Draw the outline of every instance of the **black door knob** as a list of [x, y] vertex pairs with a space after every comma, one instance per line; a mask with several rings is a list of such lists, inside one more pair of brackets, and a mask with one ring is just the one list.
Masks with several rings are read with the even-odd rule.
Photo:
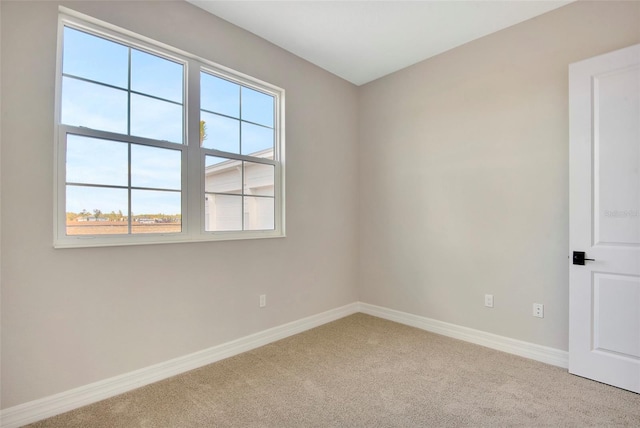
[[595, 261], [595, 259], [592, 259], [586, 258], [586, 252], [574, 251], [573, 254], [573, 264], [576, 265], [585, 265], [585, 261]]

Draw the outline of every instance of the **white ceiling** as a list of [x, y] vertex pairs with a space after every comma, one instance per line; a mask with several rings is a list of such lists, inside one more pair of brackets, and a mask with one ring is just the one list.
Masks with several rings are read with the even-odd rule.
[[434, 1], [234, 1], [186, 0], [193, 4], [259, 36], [357, 85], [361, 85], [473, 40], [565, 5], [572, 1], [510, 0]]

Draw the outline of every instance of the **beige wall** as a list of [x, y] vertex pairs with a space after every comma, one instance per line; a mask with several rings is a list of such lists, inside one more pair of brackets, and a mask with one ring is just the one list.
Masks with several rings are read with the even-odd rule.
[[[212, 60], [286, 89], [287, 127], [287, 238], [244, 241], [106, 248], [54, 250], [52, 224], [53, 124], [57, 2], [2, 2], [2, 255], [2, 409], [177, 357], [356, 301], [357, 263], [356, 173], [357, 163], [357, 88], [350, 84], [242, 30], [182, 2], [94, 2], [64, 3], [73, 9]], [[268, 307], [258, 309], [258, 294], [267, 294]]]
[[[2, 272], [2, 409], [193, 352], [358, 300], [560, 349], [567, 349], [568, 251], [568, 131], [567, 66], [571, 62], [640, 42], [640, 3], [575, 3], [466, 45], [362, 87], [357, 88], [244, 31], [182, 2], [65, 2], [74, 9], [188, 51], [287, 89], [287, 239], [66, 250], [52, 249], [53, 101], [57, 2], [1, 2], [2, 98]], [[545, 319], [530, 316], [532, 302], [545, 303]], [[495, 309], [483, 308], [484, 293], [495, 294]], [[258, 294], [268, 294], [268, 307], [258, 310]]]
[[[578, 2], [468, 44], [359, 88], [360, 100], [360, 300], [382, 306], [564, 350], [568, 348], [568, 63], [640, 42], [640, 2]], [[533, 302], [545, 304], [545, 319], [531, 316]], [[495, 296], [495, 308], [483, 307], [485, 292]]]

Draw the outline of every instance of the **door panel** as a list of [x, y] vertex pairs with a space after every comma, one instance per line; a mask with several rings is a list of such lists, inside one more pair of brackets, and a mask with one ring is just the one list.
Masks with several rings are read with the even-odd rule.
[[640, 278], [631, 276], [594, 273], [593, 278], [593, 310], [594, 336], [593, 350], [613, 353], [631, 358], [640, 358], [640, 341], [636, 340], [640, 337], [640, 323], [638, 307], [640, 307]]
[[608, 73], [604, 73], [593, 77], [593, 116], [595, 200], [594, 211], [596, 229], [594, 244], [640, 244], [640, 223], [633, 220], [633, 216], [637, 217], [640, 210], [640, 181], [637, 176], [640, 165], [640, 128], [638, 120], [640, 116], [640, 97], [632, 95], [640, 93], [640, 65]]
[[570, 245], [572, 251], [584, 251], [588, 260], [584, 265], [570, 264], [570, 317], [569, 372], [640, 393], [640, 103], [640, 45], [630, 47], [570, 65], [569, 85], [570, 89]]

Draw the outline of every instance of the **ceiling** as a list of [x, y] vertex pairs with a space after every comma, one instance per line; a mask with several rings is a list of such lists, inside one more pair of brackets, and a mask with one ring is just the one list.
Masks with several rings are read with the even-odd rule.
[[356, 85], [361, 85], [468, 42], [565, 5], [572, 1], [516, 1], [512, 0], [436, 1], [233, 1], [186, 0], [197, 6], [267, 40]]

